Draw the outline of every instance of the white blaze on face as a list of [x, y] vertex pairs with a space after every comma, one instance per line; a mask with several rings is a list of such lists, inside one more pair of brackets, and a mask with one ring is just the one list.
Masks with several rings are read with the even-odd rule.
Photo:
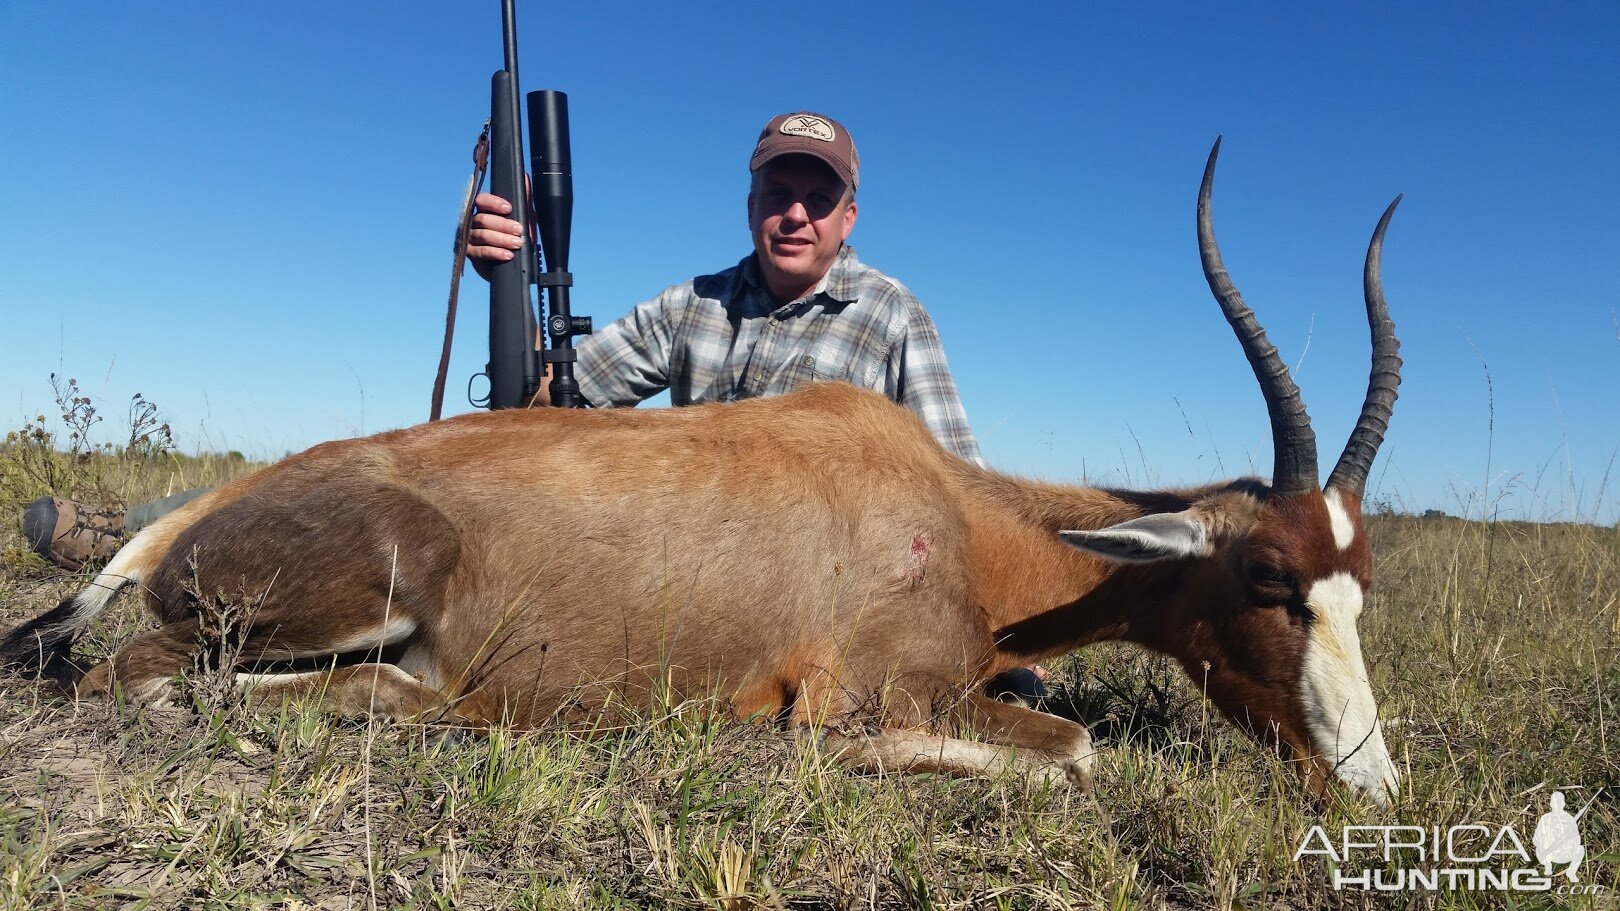
[[1339, 572], [1313, 583], [1305, 599], [1316, 618], [1306, 650], [1302, 678], [1304, 711], [1313, 746], [1332, 766], [1338, 778], [1367, 793], [1380, 803], [1386, 803], [1398, 784], [1398, 775], [1388, 755], [1361, 651], [1356, 622], [1362, 610], [1363, 591], [1351, 574]]
[[1325, 493], [1324, 497], [1329, 514], [1331, 528], [1336, 547], [1342, 552], [1349, 549], [1355, 538], [1355, 525], [1348, 511], [1340, 500], [1340, 496], [1337, 490], [1330, 488]]

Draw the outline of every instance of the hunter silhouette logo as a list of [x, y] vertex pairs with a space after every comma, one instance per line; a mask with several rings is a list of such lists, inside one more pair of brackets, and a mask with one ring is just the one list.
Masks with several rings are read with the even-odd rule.
[[1577, 823], [1590, 807], [1597, 794], [1593, 796], [1582, 809], [1573, 816], [1564, 810], [1565, 798], [1561, 791], [1554, 791], [1550, 798], [1550, 810], [1540, 817], [1532, 837], [1537, 861], [1543, 865], [1547, 875], [1551, 877], [1553, 865], [1570, 864], [1564, 872], [1570, 882], [1577, 882], [1577, 873], [1585, 854]]
[[825, 120], [817, 116], [800, 114], [791, 116], [784, 121], [778, 130], [783, 134], [811, 138], [827, 142], [835, 141], [836, 133], [833, 127]]

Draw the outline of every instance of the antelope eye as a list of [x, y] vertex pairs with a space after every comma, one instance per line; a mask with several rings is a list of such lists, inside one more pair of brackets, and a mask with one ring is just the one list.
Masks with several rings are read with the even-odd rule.
[[1264, 564], [1250, 564], [1246, 571], [1248, 581], [1256, 596], [1262, 599], [1277, 602], [1287, 601], [1293, 598], [1298, 589], [1297, 581], [1292, 574], [1276, 566]]

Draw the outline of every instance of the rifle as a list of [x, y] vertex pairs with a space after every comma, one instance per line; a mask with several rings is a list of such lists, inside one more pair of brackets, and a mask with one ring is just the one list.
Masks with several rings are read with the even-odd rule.
[[[571, 315], [569, 295], [573, 277], [568, 270], [573, 202], [570, 143], [566, 94], [548, 90], [530, 92], [527, 99], [534, 182], [532, 214], [524, 187], [523, 150], [518, 94], [515, 0], [502, 0], [504, 67], [492, 76], [490, 192], [513, 203], [513, 218], [522, 225], [523, 247], [512, 260], [494, 265], [490, 274], [490, 358], [485, 371], [491, 383], [486, 405], [491, 409], [523, 407], [533, 400], [545, 371], [541, 363], [551, 365], [550, 399], [554, 407], [584, 407], [573, 372], [575, 357], [573, 337], [591, 332], [591, 319]], [[535, 309], [529, 286], [538, 285], [550, 303], [551, 317], [545, 321], [546, 350], [536, 350], [543, 342], [536, 334]], [[537, 225], [540, 243], [537, 251], [530, 224]]]

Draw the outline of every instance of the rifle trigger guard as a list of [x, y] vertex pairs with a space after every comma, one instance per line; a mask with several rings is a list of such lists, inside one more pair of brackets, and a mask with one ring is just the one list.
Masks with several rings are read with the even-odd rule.
[[534, 283], [540, 287], [571, 287], [573, 283], [572, 273], [567, 271], [550, 271], [539, 273], [536, 277]]

